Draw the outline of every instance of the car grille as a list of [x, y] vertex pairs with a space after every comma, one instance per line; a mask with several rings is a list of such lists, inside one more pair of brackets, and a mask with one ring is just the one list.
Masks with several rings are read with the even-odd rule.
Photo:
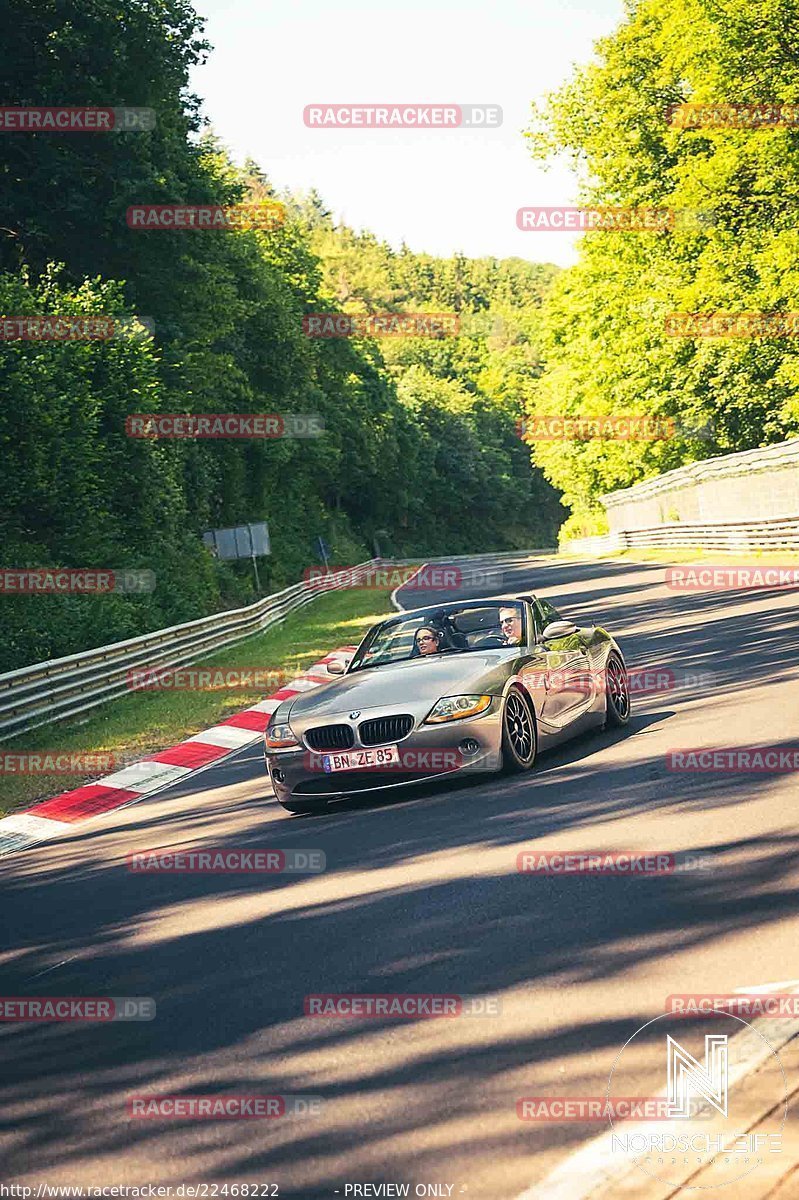
[[413, 717], [409, 715], [399, 715], [368, 720], [363, 722], [359, 726], [359, 735], [361, 742], [364, 746], [374, 746], [394, 742], [406, 736], [411, 730], [414, 724]]
[[354, 744], [354, 735], [351, 727], [343, 724], [331, 725], [311, 728], [305, 733], [306, 742], [311, 749], [317, 751], [323, 751], [346, 750], [352, 748]]

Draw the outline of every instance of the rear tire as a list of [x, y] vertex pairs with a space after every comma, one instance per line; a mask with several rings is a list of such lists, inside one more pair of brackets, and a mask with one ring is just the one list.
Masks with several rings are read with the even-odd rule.
[[537, 735], [534, 714], [528, 701], [520, 689], [513, 687], [509, 692], [503, 708], [502, 723], [502, 738], [503, 772], [514, 773], [531, 769], [535, 761], [537, 749]]
[[612, 728], [624, 727], [628, 722], [630, 714], [630, 701], [629, 688], [626, 668], [617, 653], [613, 652], [609, 657], [605, 673], [606, 685], [606, 715], [605, 726]]

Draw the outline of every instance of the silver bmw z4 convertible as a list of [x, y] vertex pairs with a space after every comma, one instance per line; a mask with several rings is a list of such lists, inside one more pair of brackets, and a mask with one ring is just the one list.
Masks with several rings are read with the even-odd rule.
[[363, 792], [414, 784], [463, 773], [530, 770], [540, 751], [595, 726], [623, 726], [629, 719], [630, 703], [626, 664], [619, 645], [607, 631], [597, 626], [582, 628], [565, 618], [546, 600], [528, 594], [449, 602], [395, 614], [369, 629], [350, 660], [339, 659], [327, 664], [334, 680], [281, 703], [271, 716], [264, 743], [266, 767], [278, 802], [291, 813], [322, 812], [330, 802]]

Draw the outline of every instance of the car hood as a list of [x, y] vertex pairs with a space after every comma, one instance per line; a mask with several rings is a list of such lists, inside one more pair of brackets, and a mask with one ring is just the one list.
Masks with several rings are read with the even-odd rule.
[[429, 661], [415, 659], [355, 672], [331, 683], [301, 694], [293, 701], [289, 710], [289, 718], [323, 718], [355, 709], [362, 711], [400, 705], [417, 707], [419, 703], [431, 705], [441, 696], [459, 694], [500, 694], [504, 684], [519, 656], [518, 646], [491, 650], [431, 656]]

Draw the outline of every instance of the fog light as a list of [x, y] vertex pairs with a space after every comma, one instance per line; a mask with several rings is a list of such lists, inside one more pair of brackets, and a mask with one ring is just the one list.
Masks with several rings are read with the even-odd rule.
[[478, 752], [480, 748], [479, 742], [472, 738], [465, 738], [459, 744], [459, 748], [463, 754], [472, 755]]
[[285, 780], [285, 773], [279, 768], [273, 766], [272, 771], [272, 775], [274, 779], [279, 783], [283, 783]]

